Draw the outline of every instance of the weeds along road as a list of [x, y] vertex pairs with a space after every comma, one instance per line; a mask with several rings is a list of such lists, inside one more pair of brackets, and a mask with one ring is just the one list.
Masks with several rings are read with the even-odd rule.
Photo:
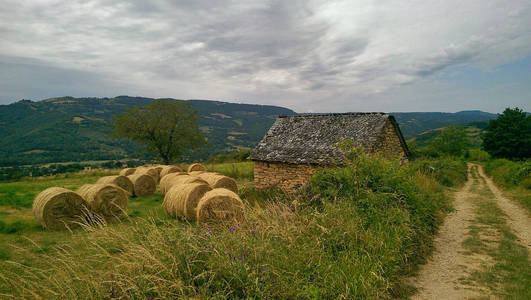
[[504, 197], [501, 192], [485, 174], [481, 166], [473, 164], [468, 164], [468, 179], [465, 186], [454, 195], [454, 211], [447, 216], [434, 243], [434, 253], [425, 265], [421, 266], [417, 277], [411, 279], [411, 283], [419, 290], [411, 299], [455, 299], [486, 298], [531, 299], [531, 266], [529, 258], [531, 242], [531, 220], [524, 210], [511, 200]]

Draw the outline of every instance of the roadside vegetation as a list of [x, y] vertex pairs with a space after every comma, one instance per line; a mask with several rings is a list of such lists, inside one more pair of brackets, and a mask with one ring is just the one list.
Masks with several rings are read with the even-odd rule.
[[490, 121], [485, 134], [482, 149], [470, 149], [467, 153], [466, 158], [484, 165], [485, 171], [493, 180], [497, 185], [503, 188], [505, 193], [512, 198], [518, 201], [527, 211], [531, 216], [531, 117], [518, 108], [508, 108], [496, 118]]

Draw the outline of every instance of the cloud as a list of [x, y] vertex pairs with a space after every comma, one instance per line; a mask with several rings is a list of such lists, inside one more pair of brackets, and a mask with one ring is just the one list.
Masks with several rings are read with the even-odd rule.
[[[160, 97], [220, 99], [288, 106], [299, 111], [370, 110], [371, 103], [392, 91], [403, 88], [408, 89], [455, 68], [464, 66], [490, 72], [498, 66], [520, 60], [531, 54], [531, 6], [528, 1], [409, 1], [283, 1], [279, 0], [259, 1], [171, 1], [167, 0], [147, 1], [136, 0], [124, 2], [106, 0], [74, 1], [45, 0], [23, 1], [6, 0], [0, 9], [0, 54], [3, 62], [10, 67], [0, 70], [0, 76], [9, 78], [9, 73], [16, 73], [21, 80], [10, 83], [9, 89], [4, 89], [2, 97], [11, 101], [30, 97], [43, 99], [45, 94], [91, 96], [100, 91]], [[55, 74], [62, 70], [68, 76], [57, 76], [57, 84], [51, 84], [35, 74], [46, 74], [47, 70]], [[385, 107], [395, 111], [403, 105], [416, 106], [412, 103], [391, 97]], [[20, 64], [20, 58], [29, 60], [31, 64]], [[430, 93], [419, 86], [418, 92]], [[58, 84], [63, 79], [68, 85]]]

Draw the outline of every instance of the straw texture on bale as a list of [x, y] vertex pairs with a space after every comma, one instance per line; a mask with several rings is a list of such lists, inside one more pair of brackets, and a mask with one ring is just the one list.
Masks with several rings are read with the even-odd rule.
[[194, 163], [189, 166], [187, 171], [190, 173], [190, 172], [195, 171], [206, 171], [206, 169], [202, 164], [198, 163]]
[[189, 175], [193, 176], [197, 176], [201, 174], [206, 173], [206, 171], [192, 171], [188, 173]]
[[131, 181], [133, 184], [133, 194], [138, 197], [146, 196], [154, 194], [154, 193], [156, 189], [156, 181], [151, 176], [144, 174], [135, 174], [127, 176]]
[[195, 183], [208, 184], [207, 182], [197, 177], [186, 175], [184, 176], [177, 176], [174, 178], [168, 181], [165, 186], [165, 192], [167, 193], [172, 187], [186, 184]]
[[108, 176], [102, 177], [98, 179], [97, 183], [106, 184], [114, 184], [126, 191], [129, 195], [133, 195], [133, 184], [130, 179], [126, 176], [123, 176], [120, 175], [116, 176]]
[[160, 175], [161, 173], [161, 172], [165, 166], [166, 165], [158, 165], [149, 167], [149, 168], [155, 169], [157, 172], [160, 180], [161, 177]]
[[196, 219], [199, 225], [211, 223], [240, 222], [243, 220], [243, 203], [237, 194], [229, 190], [222, 188], [218, 188], [210, 191], [205, 194], [200, 201], [196, 209]]
[[126, 169], [122, 169], [119, 174], [123, 176], [126, 176], [134, 174], [136, 170], [136, 168], [124, 168]]
[[76, 191], [80, 195], [86, 200], [93, 212], [94, 212], [107, 219], [124, 215], [127, 207], [128, 199], [126, 191], [113, 184], [104, 184], [99, 183], [95, 184], [85, 184]]
[[160, 192], [163, 194], [165, 194], [170, 187], [169, 183], [175, 178], [179, 176], [188, 176], [188, 174], [184, 172], [174, 172], [176, 173], [172, 173], [168, 174], [161, 178], [159, 185]]
[[162, 179], [164, 176], [169, 174], [172, 173], [182, 172], [182, 171], [179, 167], [170, 165], [166, 166], [163, 166], [163, 167], [160, 173], [160, 178]]
[[44, 227], [48, 229], [59, 229], [69, 227], [78, 224], [83, 221], [84, 217], [88, 211], [88, 206], [85, 200], [78, 194], [70, 190], [59, 187], [53, 187], [45, 190], [38, 194], [33, 203], [32, 210], [38, 222]]
[[155, 181], [156, 184], [159, 180], [159, 171], [154, 167], [147, 167], [141, 166], [143, 167], [138, 167], [133, 175], [144, 174], [151, 176]]
[[201, 183], [191, 183], [189, 184], [174, 186], [166, 193], [163, 203], [163, 206], [166, 212], [172, 217], [185, 218], [188, 220], [195, 220], [196, 216], [196, 208], [198, 203], [205, 193], [211, 190], [209, 185]]
[[237, 184], [235, 180], [229, 177], [216, 173], [207, 172], [197, 175], [197, 177], [206, 181], [213, 188], [224, 188], [236, 193], [238, 192], [238, 188]]

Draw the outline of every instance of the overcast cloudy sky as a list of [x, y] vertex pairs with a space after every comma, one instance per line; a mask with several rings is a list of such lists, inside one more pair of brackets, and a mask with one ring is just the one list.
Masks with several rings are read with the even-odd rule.
[[123, 95], [188, 99], [215, 99], [236, 102], [281, 105], [302, 112], [389, 111], [455, 111], [473, 109], [497, 112], [508, 106], [518, 106], [531, 112], [531, 0], [515, 0], [367, 1], [361, 0], [339, 1], [234, 1], [160, 0], [111, 1], [3, 0], [0, 9], [0, 103], [10, 103], [24, 98], [35, 100], [59, 96], [111, 96]]

